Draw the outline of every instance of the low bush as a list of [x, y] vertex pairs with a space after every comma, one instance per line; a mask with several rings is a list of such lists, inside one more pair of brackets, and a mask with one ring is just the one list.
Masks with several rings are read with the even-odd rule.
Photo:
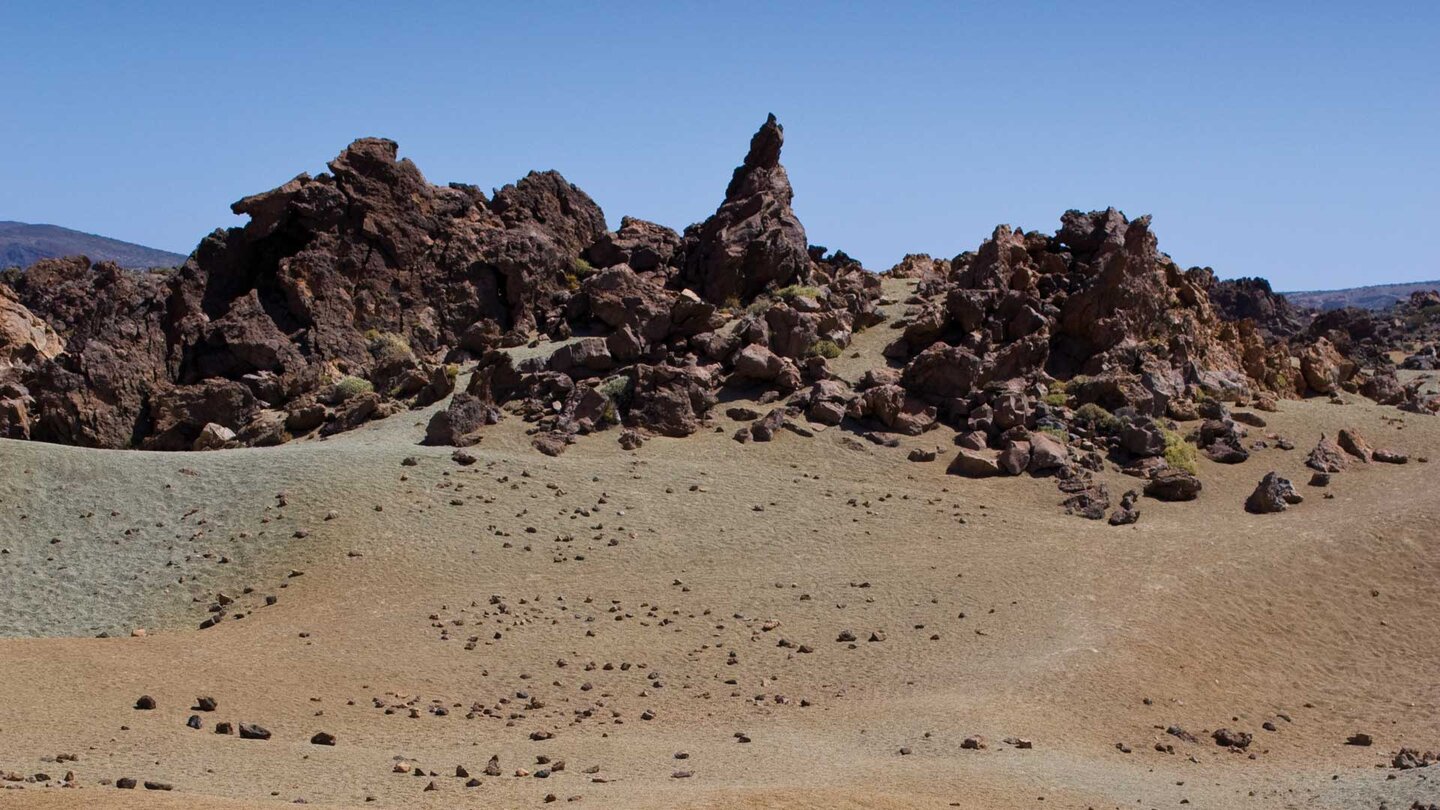
[[1178, 432], [1163, 428], [1165, 443], [1164, 459], [1170, 467], [1184, 471], [1193, 475], [1198, 471], [1196, 446], [1185, 440]]
[[375, 386], [368, 380], [353, 376], [347, 376], [338, 381], [334, 387], [334, 401], [339, 402], [344, 402], [356, 396], [372, 392]]

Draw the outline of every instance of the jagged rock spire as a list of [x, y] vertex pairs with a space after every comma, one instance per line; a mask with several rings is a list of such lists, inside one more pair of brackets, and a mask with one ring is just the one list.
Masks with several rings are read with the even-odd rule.
[[725, 200], [711, 218], [686, 230], [685, 281], [709, 301], [719, 304], [747, 302], [768, 287], [788, 285], [809, 278], [811, 267], [805, 230], [791, 208], [793, 193], [785, 170], [779, 161], [784, 131], [772, 113], [751, 139], [749, 151], [727, 187]]

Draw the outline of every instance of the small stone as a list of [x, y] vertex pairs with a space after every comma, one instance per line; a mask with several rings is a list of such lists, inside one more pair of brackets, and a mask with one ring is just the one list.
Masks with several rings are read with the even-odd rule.
[[239, 726], [239, 735], [242, 739], [261, 740], [269, 740], [271, 736], [271, 732], [263, 727], [256, 724], [248, 723], [241, 723]]
[[310, 741], [313, 745], [335, 746], [336, 742], [336, 737], [332, 734], [322, 731], [313, 735]]
[[148, 695], [143, 695], [134, 703], [134, 708], [138, 710], [152, 710], [156, 708], [156, 702], [154, 698]]
[[1218, 746], [1242, 749], [1246, 748], [1252, 743], [1252, 735], [1247, 732], [1236, 731], [1226, 728], [1222, 728], [1213, 732], [1212, 737]]

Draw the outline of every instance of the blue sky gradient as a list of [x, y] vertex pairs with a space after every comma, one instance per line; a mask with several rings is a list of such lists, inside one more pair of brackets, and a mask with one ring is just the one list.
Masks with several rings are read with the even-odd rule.
[[1183, 265], [1212, 265], [1221, 276], [1261, 275], [1286, 290], [1440, 278], [1440, 261], [1428, 246], [1440, 209], [1440, 3], [1115, 3], [567, 3], [49, 3], [9, 0], [0, 5], [0, 219], [54, 223], [185, 253], [212, 228], [240, 224], [227, 205], [305, 171], [316, 172], [354, 137], [393, 137], [433, 182], [463, 181], [496, 188], [534, 169], [556, 168], [600, 202], [613, 226], [626, 213], [680, 228], [713, 212], [753, 130], [773, 111], [786, 127], [785, 161], [796, 189], [795, 207], [814, 243], [842, 249], [881, 270], [911, 251], [947, 256], [975, 247], [999, 222], [1053, 232], [1064, 209], [1116, 207], [1133, 216], [1151, 212], [1162, 247]]

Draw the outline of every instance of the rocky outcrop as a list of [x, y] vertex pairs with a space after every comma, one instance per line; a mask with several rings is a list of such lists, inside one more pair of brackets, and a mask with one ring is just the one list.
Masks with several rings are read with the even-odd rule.
[[1219, 281], [1210, 268], [1193, 268], [1189, 272], [1207, 289], [1211, 303], [1221, 318], [1227, 321], [1251, 320], [1268, 341], [1292, 337], [1304, 329], [1304, 320], [1295, 306], [1284, 296], [1274, 293], [1268, 280], [1261, 278], [1242, 278]]
[[791, 208], [793, 194], [786, 171], [779, 161], [783, 139], [783, 129], [772, 114], [752, 139], [743, 164], [735, 170], [720, 208], [707, 220], [686, 230], [684, 281], [708, 301], [722, 306], [751, 300], [766, 289], [809, 281], [812, 270], [805, 230]]
[[[1050, 385], [1057, 380], [1066, 383], [1067, 401], [1077, 407], [1091, 402], [1111, 412], [1127, 408], [1147, 417], [1165, 415], [1170, 403], [1204, 394], [1234, 399], [1266, 386], [1272, 369], [1285, 365], [1253, 332], [1224, 321], [1214, 309], [1206, 286], [1213, 278], [1181, 271], [1158, 247], [1146, 216], [1132, 221], [1114, 209], [1086, 213], [1067, 211], [1053, 236], [999, 227], [977, 250], [955, 257], [946, 276], [921, 282], [898, 339], [886, 349], [886, 356], [905, 363], [901, 382], [911, 396], [936, 406], [939, 418], [963, 432], [983, 432], [992, 447], [1015, 424], [1032, 428], [1047, 420], [1058, 426], [1068, 417], [1052, 399]], [[1152, 455], [1163, 449], [1163, 438], [1139, 420], [1123, 439], [1132, 455]], [[997, 419], [996, 397], [1026, 403], [1019, 418]], [[909, 266], [919, 265], [924, 279], [924, 261], [911, 257]]]
[[[15, 297], [64, 338], [65, 352], [31, 361], [21, 380], [28, 390], [31, 438], [100, 447], [189, 448], [208, 423], [238, 431], [261, 411], [283, 411], [287, 429], [349, 426], [389, 409], [321, 402], [332, 384], [351, 378], [373, 390], [379, 401], [432, 402], [450, 390], [441, 362], [459, 352], [525, 340], [537, 331], [562, 328], [568, 277], [583, 250], [605, 234], [604, 216], [591, 199], [554, 172], [535, 173], [499, 191], [492, 202], [473, 186], [431, 186], [410, 161], [399, 159], [394, 141], [361, 138], [330, 163], [330, 174], [300, 176], [271, 191], [244, 198], [232, 207], [251, 222], [207, 237], [181, 269], [169, 275], [137, 274], [79, 260], [41, 262], [15, 282]], [[216, 400], [212, 394], [221, 389], [238, 393]], [[311, 415], [316, 404], [324, 408], [318, 422]]]
[[[1247, 400], [1266, 410], [1280, 397], [1350, 392], [1425, 414], [1438, 406], [1417, 381], [1401, 384], [1387, 347], [1440, 301], [1422, 295], [1390, 315], [1344, 311], [1315, 315], [1309, 325], [1261, 279], [1218, 282], [1208, 268], [1181, 269], [1159, 249], [1147, 216], [1132, 220], [1116, 210], [1065, 213], [1053, 235], [1000, 227], [976, 249], [946, 261], [912, 253], [888, 272], [917, 282], [885, 354], [892, 366], [856, 373], [848, 355], [855, 333], [880, 324], [880, 279], [843, 252], [808, 244], [780, 158], [784, 132], [772, 115], [755, 134], [714, 215], [683, 233], [627, 216], [613, 233], [595, 201], [554, 171], [534, 172], [488, 196], [473, 185], [434, 186], [386, 139], [355, 140], [318, 176], [302, 175], [232, 206], [249, 224], [209, 234], [174, 272], [136, 274], [81, 259], [43, 261], [26, 273], [0, 276], [0, 436], [95, 446], [179, 450], [274, 444], [310, 434], [327, 435], [450, 396], [467, 365], [470, 380], [428, 424], [426, 442], [462, 446], [479, 442], [486, 427], [508, 416], [527, 420], [536, 448], [558, 455], [580, 434], [623, 427], [625, 447], [638, 448], [648, 435], [686, 436], [706, 427], [723, 388], [742, 389], [771, 410], [741, 431], [748, 442], [840, 424], [886, 446], [943, 426], [954, 428], [962, 474], [1041, 475], [1054, 478], [1070, 511], [1097, 519], [1109, 511], [1110, 495], [1091, 474], [1109, 461], [1147, 480], [1146, 495], [1186, 500], [1200, 490], [1189, 460], [1195, 453], [1175, 421], [1205, 420], [1187, 436], [1212, 461], [1239, 464], [1268, 439], [1250, 443], [1221, 402]], [[1132, 497], [1117, 511], [1123, 524], [1135, 510]]]

